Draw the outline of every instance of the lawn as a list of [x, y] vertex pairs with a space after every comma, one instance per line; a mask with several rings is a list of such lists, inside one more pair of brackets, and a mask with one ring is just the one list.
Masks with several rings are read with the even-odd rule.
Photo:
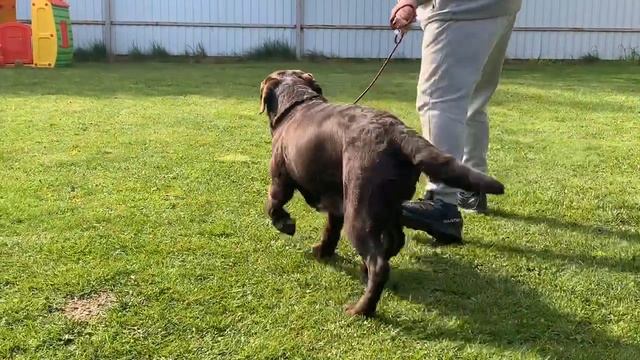
[[[507, 195], [489, 198], [493, 213], [487, 216], [465, 215], [465, 246], [432, 248], [428, 236], [409, 230], [407, 245], [393, 261], [391, 277], [374, 319], [349, 318], [341, 307], [359, 297], [363, 290], [356, 273], [359, 259], [345, 238], [341, 242], [337, 259], [320, 264], [310, 257], [310, 246], [318, 240], [325, 219], [305, 206], [298, 195], [289, 207], [299, 226], [293, 239], [276, 233], [264, 213], [271, 140], [266, 119], [258, 113], [258, 86], [263, 77], [276, 68], [300, 68], [313, 72], [331, 101], [351, 102], [369, 82], [380, 62], [268, 63], [251, 62], [214, 64], [82, 64], [69, 69], [42, 70], [18, 69], [0, 70], [0, 358], [59, 359], [81, 358], [304, 359], [548, 359], [640, 359], [640, 66], [628, 64], [509, 64], [492, 106], [490, 172], [507, 184]], [[362, 104], [388, 109], [416, 128], [415, 92], [418, 62], [394, 62]], [[99, 293], [109, 294], [112, 307], [85, 322], [65, 317], [69, 300], [90, 298]]]

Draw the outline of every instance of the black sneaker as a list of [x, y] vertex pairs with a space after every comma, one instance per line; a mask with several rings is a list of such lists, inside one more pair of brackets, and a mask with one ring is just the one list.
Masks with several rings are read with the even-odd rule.
[[447, 244], [462, 243], [462, 237], [463, 219], [456, 205], [446, 203], [439, 199], [435, 200], [427, 200], [421, 199], [418, 201], [405, 202], [402, 206], [402, 215], [403, 225], [411, 229], [425, 231], [434, 238], [437, 243], [442, 244]]
[[458, 207], [459, 207], [465, 211], [485, 214], [488, 210], [487, 199], [487, 195], [483, 193], [477, 193], [461, 192], [458, 194], [457, 203]]

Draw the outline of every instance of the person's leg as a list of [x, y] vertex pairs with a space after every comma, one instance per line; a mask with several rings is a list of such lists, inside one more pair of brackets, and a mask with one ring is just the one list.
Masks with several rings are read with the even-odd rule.
[[[421, 117], [423, 135], [437, 147], [462, 161], [465, 147], [466, 121], [473, 92], [481, 78], [486, 63], [497, 43], [504, 33], [507, 21], [504, 17], [480, 20], [464, 21], [432, 22], [426, 25], [422, 51], [422, 62], [418, 85], [417, 109]], [[428, 189], [438, 198], [448, 203], [455, 204], [458, 190], [439, 183], [429, 182]]]
[[[489, 143], [489, 119], [487, 111], [488, 104], [498, 86], [506, 53], [516, 16], [514, 15], [504, 19], [505, 23], [504, 30], [489, 56], [483, 68], [481, 77], [476, 86], [471, 97], [466, 124], [466, 129], [464, 151], [462, 162], [473, 169], [486, 173], [488, 169], [487, 158]], [[475, 212], [483, 213], [487, 211], [487, 199], [486, 194], [460, 192], [457, 201], [458, 206], [463, 209]]]
[[[473, 93], [482, 76], [482, 72], [489, 57], [504, 33], [507, 22], [506, 17], [468, 21], [431, 22], [423, 26], [424, 32], [421, 69], [418, 84], [417, 108], [421, 119], [423, 135], [438, 148], [462, 161], [465, 147], [466, 122]], [[429, 232], [437, 241], [452, 242], [461, 241], [462, 219], [456, 205], [458, 189], [452, 188], [440, 183], [429, 182], [427, 190], [433, 197], [432, 201], [409, 202], [403, 205], [403, 217], [410, 219], [408, 227]]]
[[495, 91], [499, 83], [504, 60], [515, 20], [515, 15], [506, 19], [502, 19], [505, 23], [503, 33], [497, 42], [484, 65], [480, 79], [476, 85], [471, 97], [468, 110], [466, 126], [466, 134], [463, 159], [462, 160], [464, 164], [471, 167], [476, 170], [487, 173], [487, 156], [489, 141], [489, 120], [487, 112], [487, 106]]

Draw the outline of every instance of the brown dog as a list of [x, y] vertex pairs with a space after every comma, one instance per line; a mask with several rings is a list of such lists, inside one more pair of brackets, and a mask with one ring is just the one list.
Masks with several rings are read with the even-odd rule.
[[353, 105], [334, 105], [327, 102], [312, 75], [299, 70], [286, 70], [273, 72], [261, 84], [261, 113], [267, 110], [272, 136], [271, 183], [267, 205], [267, 211], [275, 227], [281, 232], [293, 236], [296, 224], [284, 207], [297, 189], [309, 205], [328, 214], [328, 221], [321, 241], [312, 248], [316, 258], [327, 258], [334, 254], [344, 224], [347, 236], [363, 260], [362, 270], [367, 282], [365, 293], [358, 302], [347, 309], [348, 314], [371, 316], [375, 314], [377, 304], [389, 275], [389, 259], [397, 254], [404, 245], [404, 235], [401, 220], [401, 204], [413, 196], [421, 172], [433, 179], [463, 190], [497, 194], [504, 193], [504, 186], [496, 180], [462, 165], [452, 157], [439, 151], [430, 143], [390, 113]]

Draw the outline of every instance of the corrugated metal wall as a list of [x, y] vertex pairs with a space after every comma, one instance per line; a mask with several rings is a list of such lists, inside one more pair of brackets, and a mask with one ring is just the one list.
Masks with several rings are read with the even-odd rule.
[[[135, 0], [113, 0], [113, 21], [124, 24], [115, 26], [115, 51], [119, 54], [127, 53], [134, 43], [143, 48], [155, 41], [174, 54], [183, 54], [187, 49], [194, 48], [201, 43], [209, 54], [220, 56], [238, 55], [250, 48], [261, 44], [270, 39], [281, 39], [294, 46], [294, 33], [292, 29], [278, 27], [283, 26], [292, 27], [295, 22], [295, 8], [290, 0], [225, 1], [195, 0]], [[268, 25], [272, 27], [265, 28], [257, 27], [253, 28], [235, 27], [243, 24], [250, 25]], [[143, 23], [146, 25], [132, 25], [137, 22]], [[191, 23], [197, 26], [184, 26]], [[152, 22], [161, 22], [160, 26]], [[225, 23], [233, 26], [224, 27]]]
[[[393, 34], [389, 29], [389, 19], [390, 11], [397, 0], [304, 0], [304, 22], [307, 27], [304, 31], [304, 46], [306, 51], [318, 52], [337, 57], [360, 58], [375, 57], [379, 58], [386, 57], [393, 47]], [[419, 58], [421, 45], [421, 30], [410, 32], [397, 52], [396, 57], [403, 58]], [[372, 27], [375, 29], [362, 29], [362, 27]]]
[[585, 54], [596, 52], [602, 59], [618, 59], [633, 49], [640, 50], [640, 0], [525, 0], [516, 24], [517, 30], [512, 37], [509, 49], [509, 57], [516, 58], [570, 59], [577, 58]]
[[[173, 54], [181, 54], [201, 43], [209, 55], [218, 56], [238, 55], [269, 40], [282, 40], [295, 47], [298, 42], [296, 26], [296, 0], [250, 0], [238, 1], [216, 0], [111, 0], [113, 49], [118, 54], [126, 54], [134, 44], [144, 49], [156, 41]], [[603, 59], [617, 59], [634, 49], [640, 51], [640, 0], [525, 0], [507, 53], [510, 58], [572, 59], [595, 51]], [[387, 30], [389, 11], [395, 0], [305, 0], [302, 15], [304, 21], [302, 41], [305, 53], [310, 51], [338, 57], [371, 58], [385, 57], [391, 49], [393, 34]], [[85, 46], [95, 41], [102, 41], [104, 36], [104, 0], [69, 0], [74, 24], [74, 37], [78, 46]], [[417, 30], [410, 33], [399, 50], [397, 57], [420, 58], [421, 31]], [[30, 17], [28, 0], [18, 0], [19, 18], [26, 20]]]

